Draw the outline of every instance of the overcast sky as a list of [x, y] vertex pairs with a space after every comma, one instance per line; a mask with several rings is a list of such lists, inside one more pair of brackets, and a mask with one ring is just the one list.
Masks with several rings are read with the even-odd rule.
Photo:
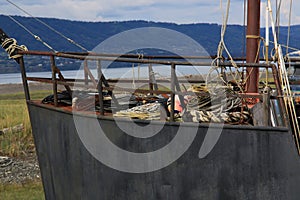
[[[141, 20], [180, 23], [178, 24], [187, 23], [222, 23], [222, 7], [224, 12], [227, 0], [25, 0], [10, 0], [33, 15], [39, 17], [49, 17], [85, 21], [113, 21], [136, 20]], [[244, 0], [231, 0], [230, 16], [229, 21], [230, 24], [243, 24], [243, 6]], [[0, 13], [12, 15], [26, 15], [15, 8], [5, 0], [0, 0], [1, 4], [0, 9]], [[290, 2], [291, 0], [282, 0], [281, 11], [281, 24], [288, 25]], [[292, 24], [300, 24], [300, 0], [293, 0]], [[264, 10], [264, 7], [266, 0], [262, 0], [262, 7]], [[263, 21], [265, 13], [263, 11], [262, 19]], [[219, 4], [223, 1], [223, 7]], [[276, 0], [272, 0], [275, 5]], [[264, 22], [260, 23], [264, 26]]]

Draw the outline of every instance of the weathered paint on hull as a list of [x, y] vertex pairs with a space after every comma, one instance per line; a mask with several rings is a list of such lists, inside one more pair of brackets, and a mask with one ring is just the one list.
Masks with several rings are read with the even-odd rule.
[[[212, 151], [203, 159], [199, 159], [198, 154], [207, 130], [208, 126], [199, 126], [196, 138], [187, 151], [174, 163], [158, 171], [141, 174], [125, 173], [110, 168], [104, 165], [92, 156], [83, 145], [78, 136], [71, 113], [51, 109], [28, 103], [28, 105], [44, 187], [46, 199], [68, 199], [139, 200], [143, 199], [152, 200], [169, 200], [230, 199], [299, 199], [300, 195], [299, 185], [300, 181], [300, 160], [296, 152], [292, 136], [288, 130], [283, 128], [279, 129], [263, 127], [257, 128], [246, 126], [225, 126], [220, 139]], [[100, 125], [111, 130], [113, 140], [124, 148], [132, 148], [134, 141], [126, 136], [120, 136], [120, 131], [113, 120], [99, 119]], [[162, 139], [154, 141], [170, 140], [176, 132], [177, 124], [166, 126], [162, 135]], [[150, 144], [151, 147], [158, 147], [162, 144]], [[82, 117], [82, 120], [90, 120], [89, 117]], [[149, 139], [143, 143], [149, 145]]]

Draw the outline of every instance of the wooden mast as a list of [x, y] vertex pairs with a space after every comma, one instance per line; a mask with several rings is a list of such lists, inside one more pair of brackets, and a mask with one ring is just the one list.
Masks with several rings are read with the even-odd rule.
[[[248, 0], [247, 9], [247, 23], [246, 56], [246, 62], [249, 63], [256, 63], [259, 61], [259, 57], [260, 25], [260, 0]], [[258, 91], [259, 73], [259, 69], [257, 68], [253, 68], [249, 67], [248, 69], [247, 67], [246, 73], [248, 78], [246, 84], [246, 91], [249, 93], [257, 93]]]

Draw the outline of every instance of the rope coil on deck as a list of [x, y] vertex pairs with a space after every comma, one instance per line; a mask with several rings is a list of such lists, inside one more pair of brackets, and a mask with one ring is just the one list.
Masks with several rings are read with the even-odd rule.
[[[236, 93], [233, 88], [226, 87], [224, 88], [216, 88], [210, 89], [206, 91], [207, 95], [200, 95], [194, 96], [190, 98], [187, 104], [187, 108], [182, 115], [183, 121], [191, 122], [206, 123], [227, 123], [231, 124], [236, 123], [248, 123], [252, 120], [249, 110], [245, 107], [243, 107], [243, 102], [241, 98], [235, 95]], [[222, 95], [225, 92], [226, 97]]]
[[249, 112], [248, 111], [238, 112], [234, 112], [216, 113], [210, 111], [198, 110], [192, 110], [185, 113], [184, 112], [183, 119], [185, 121], [195, 122], [204, 123], [210, 123], [208, 122], [217, 123], [223, 123], [221, 122], [228, 123], [237, 123], [241, 121], [241, 119], [244, 121], [248, 121], [251, 117]]
[[18, 45], [16, 40], [13, 38], [6, 38], [1, 45], [2, 45], [2, 46], [8, 54], [9, 56], [9, 58], [16, 59], [22, 57], [22, 55], [17, 53], [19, 52], [17, 51], [28, 51], [27, 47], [24, 45]]

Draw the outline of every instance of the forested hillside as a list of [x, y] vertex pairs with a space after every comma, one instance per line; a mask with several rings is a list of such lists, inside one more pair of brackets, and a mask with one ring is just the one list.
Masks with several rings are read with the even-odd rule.
[[[178, 31], [192, 38], [204, 47], [207, 52], [212, 55], [216, 54], [217, 48], [220, 38], [220, 32], [221, 26], [216, 24], [205, 24], [201, 23], [197, 24], [181, 24], [154, 22], [140, 21], [108, 22], [85, 22], [46, 18], [39, 18], [39, 19], [80, 44], [89, 50], [91, 50], [102, 41], [118, 33], [135, 28], [146, 27], [161, 27]], [[40, 37], [47, 43], [51, 45], [56, 51], [80, 51], [81, 49], [71, 44], [62, 37], [34, 19], [25, 17], [14, 16], [14, 18], [28, 28], [31, 32]], [[19, 44], [24, 44], [31, 50], [49, 50], [38, 41], [37, 41], [27, 32], [6, 16], [0, 14], [0, 28], [4, 30], [10, 37], [16, 38]], [[245, 27], [238, 25], [229, 25], [227, 28], [226, 36], [225, 40], [228, 48], [233, 56], [242, 56], [245, 52], [244, 47]], [[0, 66], [0, 73], [18, 72], [18, 66], [11, 60], [9, 61], [5, 52], [1, 49]], [[300, 47], [300, 36], [298, 33], [300, 30], [300, 26], [292, 26], [290, 44], [294, 47]], [[41, 67], [40, 61], [33, 58], [29, 62], [29, 71], [41, 71], [48, 70], [44, 67]], [[282, 27], [280, 31], [280, 42], [284, 44], [286, 43], [287, 27]], [[67, 65], [65, 69], [74, 69], [78, 68], [78, 65]], [[263, 28], [260, 35], [264, 35], [264, 30]]]

